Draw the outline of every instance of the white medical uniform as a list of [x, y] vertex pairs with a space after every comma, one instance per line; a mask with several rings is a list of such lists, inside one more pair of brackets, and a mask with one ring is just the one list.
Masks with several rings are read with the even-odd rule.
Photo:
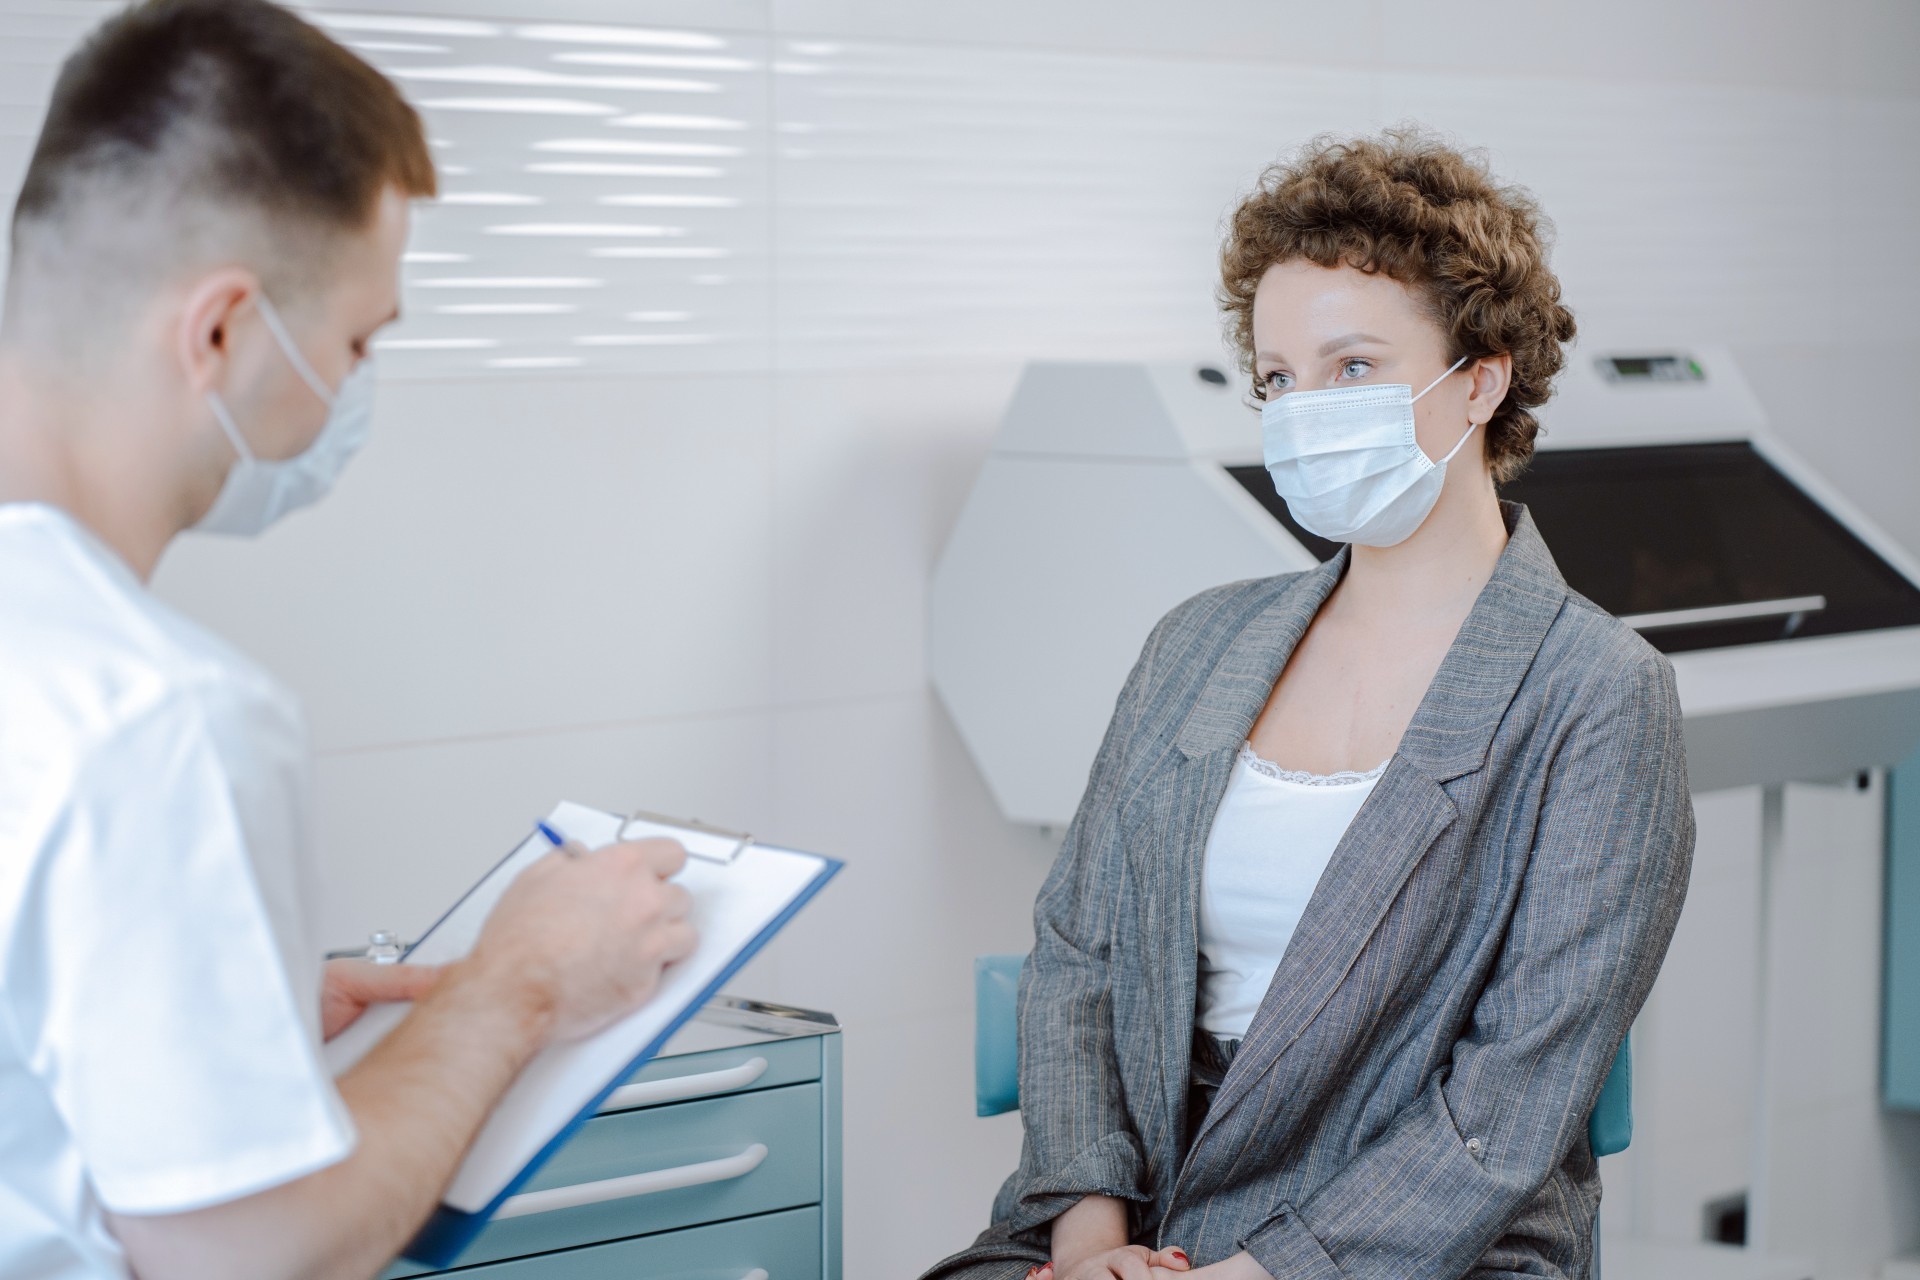
[[334, 1163], [351, 1151], [355, 1133], [317, 1051], [320, 963], [302, 912], [307, 759], [303, 721], [290, 695], [235, 650], [158, 602], [106, 546], [54, 507], [0, 504], [0, 1279], [77, 1280], [130, 1274], [102, 1213], [170, 1214], [242, 1197]]

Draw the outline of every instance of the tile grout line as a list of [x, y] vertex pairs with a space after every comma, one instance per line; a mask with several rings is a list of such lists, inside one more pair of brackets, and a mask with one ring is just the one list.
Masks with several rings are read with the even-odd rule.
[[[769, 400], [768, 407], [768, 541], [765, 584], [769, 633], [767, 637], [770, 689], [777, 704], [782, 683], [782, 659], [774, 621], [779, 615], [779, 532], [784, 399], [780, 396], [783, 336], [780, 282], [780, 124], [782, 112], [779, 81], [773, 67], [783, 38], [776, 28], [774, 4], [769, 1], [766, 10], [766, 41], [762, 72], [765, 81], [766, 249], [766, 314]], [[763, 748], [766, 754], [770, 816], [776, 827], [782, 825], [782, 776], [777, 727], [764, 736]]]
[[724, 720], [827, 710], [839, 707], [859, 707], [914, 701], [931, 693], [930, 681], [916, 688], [864, 694], [748, 705], [739, 707], [612, 720], [389, 741], [319, 749], [313, 752], [315, 760], [337, 759], [396, 752], [646, 728]]

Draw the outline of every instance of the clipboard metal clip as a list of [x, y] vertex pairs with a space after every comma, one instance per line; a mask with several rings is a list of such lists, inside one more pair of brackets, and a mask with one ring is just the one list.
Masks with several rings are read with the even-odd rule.
[[753, 844], [753, 837], [747, 833], [729, 830], [695, 820], [682, 819], [636, 810], [623, 817], [617, 838], [621, 841], [657, 837], [678, 838], [690, 858], [728, 866], [746, 849]]

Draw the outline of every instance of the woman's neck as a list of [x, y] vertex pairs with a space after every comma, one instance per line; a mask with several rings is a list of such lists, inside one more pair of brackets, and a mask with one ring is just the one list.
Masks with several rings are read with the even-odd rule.
[[1352, 546], [1349, 566], [1336, 592], [1349, 615], [1398, 619], [1409, 622], [1463, 618], [1492, 574], [1509, 537], [1491, 479], [1481, 475], [1474, 483], [1446, 492], [1422, 526], [1407, 539], [1390, 547]]

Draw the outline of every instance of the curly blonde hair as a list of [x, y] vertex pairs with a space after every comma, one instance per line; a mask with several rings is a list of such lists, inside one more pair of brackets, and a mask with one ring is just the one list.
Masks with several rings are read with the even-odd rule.
[[1222, 255], [1221, 303], [1243, 369], [1252, 372], [1252, 312], [1255, 289], [1268, 267], [1301, 258], [1327, 268], [1343, 264], [1368, 272], [1383, 272], [1417, 293], [1448, 338], [1449, 358], [1511, 355], [1511, 387], [1486, 428], [1486, 452], [1495, 481], [1511, 480], [1527, 466], [1540, 425], [1531, 411], [1546, 402], [1576, 329], [1573, 315], [1561, 302], [1561, 287], [1546, 261], [1551, 225], [1526, 190], [1494, 180], [1481, 153], [1464, 154], [1423, 130], [1407, 127], [1359, 138], [1317, 137], [1284, 162], [1270, 166], [1232, 215]]

